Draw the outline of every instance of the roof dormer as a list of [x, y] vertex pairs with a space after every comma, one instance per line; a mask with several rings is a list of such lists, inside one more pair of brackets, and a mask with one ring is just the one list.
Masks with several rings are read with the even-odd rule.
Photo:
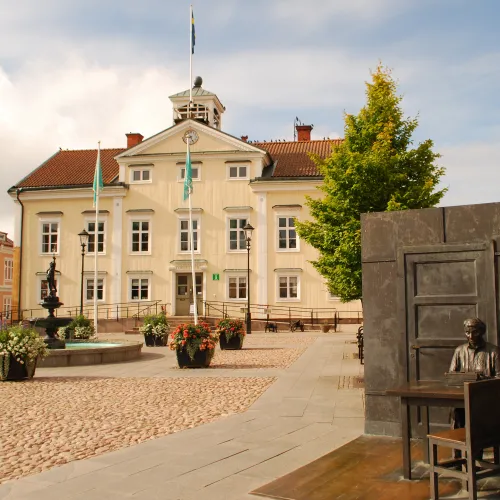
[[190, 107], [190, 91], [188, 90], [170, 96], [173, 106], [173, 120], [175, 124], [180, 122], [189, 118], [200, 121], [211, 127], [221, 130], [221, 116], [226, 109], [215, 94], [202, 88], [203, 79], [199, 76], [195, 78], [194, 85], [192, 89], [192, 101]]

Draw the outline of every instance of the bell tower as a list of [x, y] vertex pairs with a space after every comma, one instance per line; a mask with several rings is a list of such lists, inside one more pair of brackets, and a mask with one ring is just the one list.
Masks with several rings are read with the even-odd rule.
[[221, 119], [224, 112], [225, 108], [215, 94], [202, 88], [203, 79], [199, 76], [195, 78], [192, 90], [192, 101], [190, 106], [189, 100], [190, 98], [190, 93], [189, 89], [185, 91], [175, 94], [169, 97], [173, 104], [173, 120], [175, 124], [190, 118], [201, 122], [216, 129], [221, 130]]

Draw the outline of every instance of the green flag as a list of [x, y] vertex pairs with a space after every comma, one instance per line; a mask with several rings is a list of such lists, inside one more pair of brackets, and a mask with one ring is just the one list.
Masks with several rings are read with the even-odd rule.
[[192, 169], [190, 155], [189, 142], [188, 140], [188, 145], [187, 152], [185, 172], [184, 189], [184, 200], [187, 200], [189, 196], [193, 191], [192, 174]]
[[95, 172], [93, 184], [93, 193], [94, 191], [93, 205], [95, 208], [97, 199], [104, 186], [101, 166], [100, 153], [100, 144], [99, 142]]

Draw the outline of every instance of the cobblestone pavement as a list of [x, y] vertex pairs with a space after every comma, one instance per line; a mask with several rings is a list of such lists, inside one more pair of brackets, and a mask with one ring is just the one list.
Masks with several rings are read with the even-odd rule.
[[[191, 370], [181, 370], [190, 376], [173, 378], [127, 377], [115, 378], [109, 374], [110, 364], [107, 376], [59, 376], [55, 374], [71, 375], [71, 368], [57, 369], [38, 369], [35, 378], [30, 382], [0, 384], [0, 401], [6, 402], [0, 424], [0, 483], [42, 471], [72, 461], [94, 456], [213, 421], [224, 416], [245, 411], [268, 387], [275, 379], [269, 376], [239, 377], [229, 384], [227, 378], [203, 377], [204, 370], [196, 370], [196, 377]], [[224, 369], [285, 368], [291, 366], [317, 337], [313, 335], [299, 337], [293, 334], [257, 334], [245, 338], [244, 349], [237, 351], [222, 351], [217, 347], [210, 369]], [[173, 368], [176, 356], [165, 347], [148, 350], [163, 354]], [[132, 375], [134, 363], [128, 363]], [[113, 338], [124, 336], [117, 333]]]
[[246, 410], [267, 388], [274, 379], [270, 377], [236, 378], [229, 383], [227, 378], [157, 378], [45, 377], [41, 376], [27, 382], [5, 382], [0, 385], [0, 401], [4, 401], [0, 426], [0, 482], [43, 471], [57, 465], [97, 455], [210, 422], [222, 417]]

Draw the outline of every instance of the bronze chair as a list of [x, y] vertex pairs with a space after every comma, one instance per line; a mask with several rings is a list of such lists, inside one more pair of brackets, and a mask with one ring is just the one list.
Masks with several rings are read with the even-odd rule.
[[[439, 500], [438, 485], [438, 475], [440, 474], [445, 477], [454, 477], [466, 482], [470, 500], [477, 500], [477, 480], [500, 473], [499, 457], [500, 435], [500, 379], [490, 379], [464, 383], [466, 427], [429, 434], [430, 462], [430, 484], [431, 500]], [[438, 462], [438, 445], [461, 451], [461, 457], [445, 460]], [[482, 449], [493, 447], [494, 454], [493, 462], [482, 460]], [[462, 470], [464, 465], [466, 470]]]

